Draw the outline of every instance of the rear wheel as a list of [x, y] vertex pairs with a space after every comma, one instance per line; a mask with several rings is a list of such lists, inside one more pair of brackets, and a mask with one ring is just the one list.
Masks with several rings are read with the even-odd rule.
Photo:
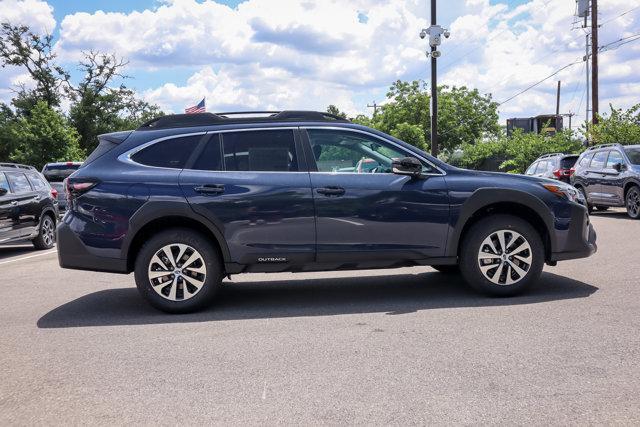
[[159, 233], [143, 245], [136, 259], [135, 272], [135, 278], [137, 287], [142, 296], [155, 308], [168, 313], [186, 313], [196, 311], [210, 304], [221, 285], [222, 271], [220, 258], [216, 250], [207, 240], [192, 230], [188, 229], [176, 228]]
[[527, 222], [517, 217], [509, 215], [497, 215], [480, 220], [470, 229], [463, 242], [460, 257], [460, 269], [464, 278], [470, 286], [483, 293], [496, 296], [509, 296], [517, 294], [523, 291], [538, 279], [542, 271], [544, 262], [544, 247], [539, 233]]
[[55, 243], [55, 222], [49, 214], [42, 215], [38, 235], [32, 242], [35, 248], [39, 250], [43, 250], [52, 248]]
[[628, 216], [634, 219], [640, 219], [640, 187], [634, 186], [627, 192], [626, 199], [626, 205]]

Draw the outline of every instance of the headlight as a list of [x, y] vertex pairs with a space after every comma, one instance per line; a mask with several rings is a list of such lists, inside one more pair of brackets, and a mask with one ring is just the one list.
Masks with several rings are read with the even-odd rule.
[[573, 202], [584, 203], [582, 195], [579, 191], [572, 186], [559, 184], [541, 184], [545, 189], [553, 193], [559, 197], [566, 199]]

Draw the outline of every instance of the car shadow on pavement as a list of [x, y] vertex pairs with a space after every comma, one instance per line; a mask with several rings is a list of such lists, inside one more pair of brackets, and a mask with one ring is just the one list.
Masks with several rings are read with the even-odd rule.
[[587, 297], [596, 292], [598, 288], [575, 280], [545, 272], [538, 283], [526, 295], [509, 298], [493, 298], [479, 295], [465, 285], [460, 276], [426, 272], [419, 274], [331, 278], [241, 283], [225, 282], [214, 304], [209, 308], [198, 313], [181, 315], [168, 315], [151, 308], [139, 295], [136, 288], [123, 288], [104, 290], [86, 295], [56, 308], [41, 317], [36, 324], [40, 328], [57, 328], [199, 322], [211, 321], [335, 315], [382, 312], [391, 315], [396, 315], [437, 308], [508, 306]]
[[0, 246], [0, 261], [4, 260], [4, 259], [20, 255], [34, 253], [38, 253], [38, 251], [30, 244], [22, 246]]

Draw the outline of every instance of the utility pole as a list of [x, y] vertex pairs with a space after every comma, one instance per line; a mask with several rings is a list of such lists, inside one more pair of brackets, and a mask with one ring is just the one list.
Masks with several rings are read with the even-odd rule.
[[373, 101], [373, 104], [367, 104], [368, 109], [369, 108], [373, 108], [374, 110], [374, 118], [377, 114], [377, 112], [379, 105], [375, 102], [377, 101]]
[[561, 87], [561, 83], [560, 79], [557, 83], [557, 87], [556, 106], [556, 116], [559, 116], [560, 114], [559, 109], [560, 111], [560, 97]]
[[598, 98], [598, 32], [597, 0], [591, 0], [591, 39], [592, 61], [592, 77], [591, 81], [592, 85], [592, 124], [597, 124], [598, 120], [599, 103]]
[[437, 131], [438, 117], [437, 84], [437, 58], [442, 55], [437, 49], [441, 42], [442, 34], [446, 39], [451, 35], [448, 30], [436, 24], [436, 4], [437, 0], [431, 0], [430, 3], [431, 8], [430, 27], [426, 29], [422, 29], [420, 33], [420, 38], [424, 39], [428, 34], [429, 38], [430, 51], [427, 51], [427, 56], [431, 56], [431, 114], [430, 129], [431, 155], [437, 158], [438, 152], [438, 135]]

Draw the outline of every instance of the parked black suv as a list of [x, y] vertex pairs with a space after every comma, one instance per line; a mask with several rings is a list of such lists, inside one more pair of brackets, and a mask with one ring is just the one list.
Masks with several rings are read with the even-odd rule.
[[568, 183], [570, 182], [570, 178], [574, 171], [573, 167], [575, 164], [579, 156], [574, 154], [554, 153], [540, 156], [526, 170], [525, 175], [541, 177], [543, 178], [556, 179]]
[[471, 171], [455, 168], [396, 138], [325, 113], [288, 111], [243, 117], [230, 113], [163, 116], [132, 131], [99, 136], [99, 146], [66, 182], [71, 205], [58, 228], [59, 261], [62, 267], [125, 273], [134, 272], [139, 291], [153, 306], [170, 313], [196, 310], [212, 300], [224, 275], [246, 272], [262, 272], [386, 268], [414, 265], [430, 265], [441, 271], [460, 270], [467, 282], [480, 291], [501, 296], [519, 293], [539, 278], [545, 262], [554, 265], [557, 261], [588, 256], [595, 252], [595, 235], [585, 207], [578, 202], [578, 191], [562, 182], [510, 174]]
[[588, 205], [590, 212], [593, 207], [599, 210], [605, 210], [611, 207], [626, 207], [628, 215], [632, 218], [640, 219], [640, 145], [633, 145], [607, 144], [591, 147], [582, 154], [575, 165], [575, 172], [572, 177], [572, 183], [583, 195]]
[[55, 227], [58, 214], [56, 196], [56, 191], [52, 189], [42, 175], [34, 167], [10, 163], [0, 163], [0, 244], [16, 243], [22, 241], [31, 241], [36, 249], [48, 249], [54, 246], [55, 240]]

